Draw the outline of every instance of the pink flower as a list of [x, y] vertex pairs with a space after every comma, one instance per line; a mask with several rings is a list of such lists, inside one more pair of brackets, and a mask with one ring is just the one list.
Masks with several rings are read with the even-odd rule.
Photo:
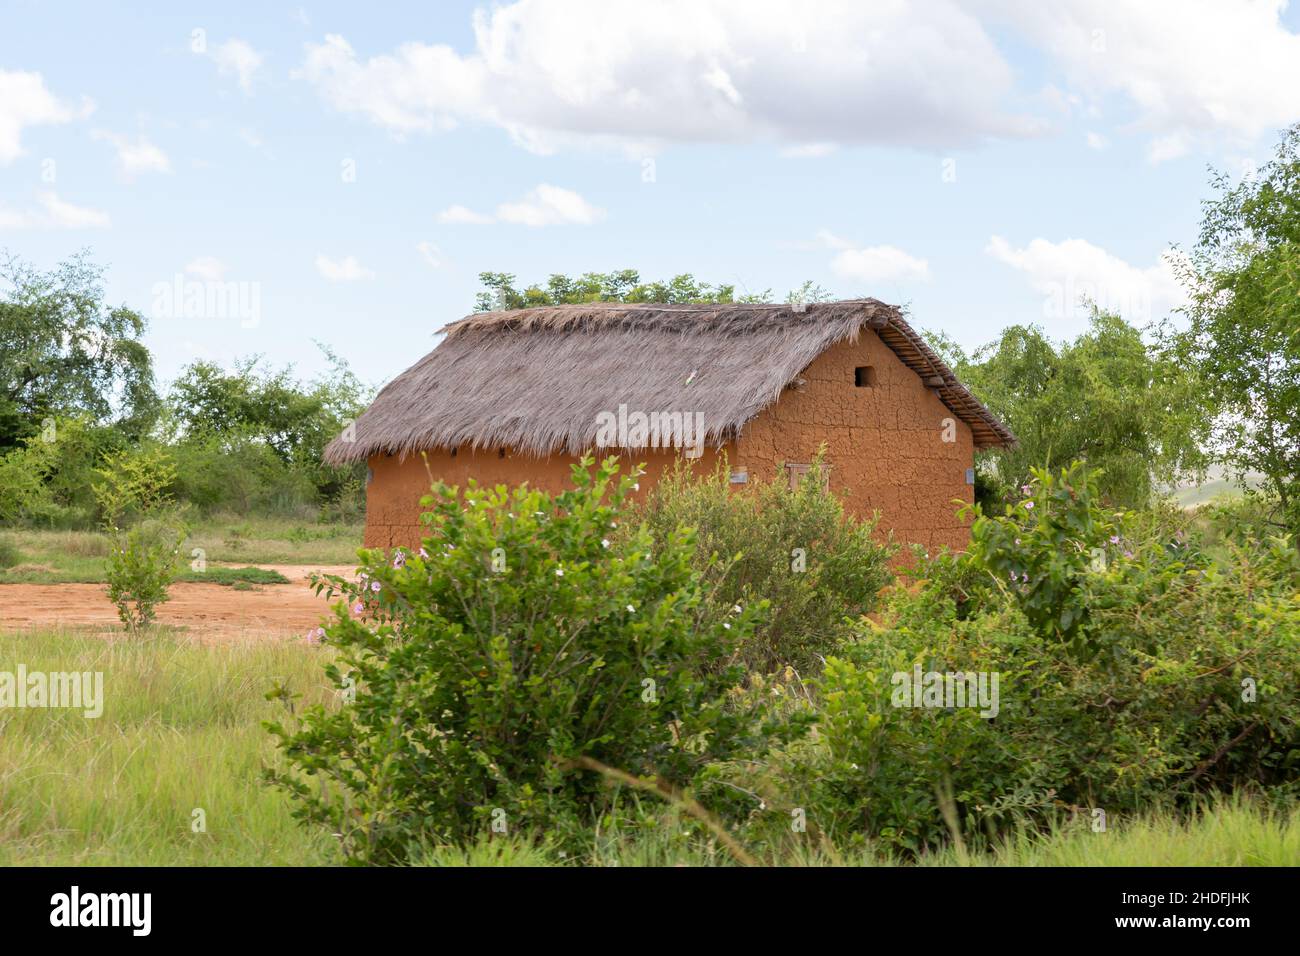
[[1111, 544], [1118, 544], [1120, 540], [1119, 535], [1112, 535], [1109, 539]]
[[313, 646], [321, 644], [326, 634], [324, 628], [318, 627], [308, 632], [306, 638], [308, 644]]
[[395, 569], [401, 569], [404, 565], [406, 561], [406, 556], [404, 552], [399, 549], [394, 555], [392, 564]]
[[418, 552], [419, 556], [423, 559], [428, 559], [429, 555], [425, 548], [421, 547]]
[[356, 615], [361, 615], [364, 611], [364, 605], [361, 601], [357, 601], [352, 607], [352, 612]]
[[1021, 486], [1021, 490], [1023, 495], [1027, 496], [1031, 494], [1032, 490], [1031, 486], [1026, 484]]
[[379, 581], [375, 581], [371, 583], [370, 588], [372, 591], [377, 593], [381, 590], [382, 586]]
[[1032, 500], [1024, 502], [1024, 505], [1027, 510], [1032, 510], [1036, 504]]

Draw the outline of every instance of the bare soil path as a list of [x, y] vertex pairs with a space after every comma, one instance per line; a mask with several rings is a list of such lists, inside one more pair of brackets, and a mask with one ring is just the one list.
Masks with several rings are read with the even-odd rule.
[[[282, 573], [290, 583], [257, 586], [251, 591], [215, 584], [181, 582], [172, 585], [169, 600], [157, 609], [157, 623], [181, 629], [201, 642], [304, 638], [330, 612], [330, 600], [313, 592], [308, 577], [315, 571], [351, 576], [355, 569], [350, 566], [254, 565]], [[116, 610], [109, 602], [104, 584], [0, 584], [0, 631], [74, 627], [106, 632], [121, 632]]]

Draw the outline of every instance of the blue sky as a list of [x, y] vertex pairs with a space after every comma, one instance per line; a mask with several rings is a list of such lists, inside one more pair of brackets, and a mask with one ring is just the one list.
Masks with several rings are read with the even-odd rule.
[[[838, 297], [866, 295], [909, 305], [915, 323], [976, 347], [1011, 323], [1038, 323], [1059, 338], [1084, 326], [1074, 300], [1086, 292], [1142, 323], [1178, 304], [1166, 250], [1194, 240], [1209, 164], [1241, 176], [1268, 158], [1280, 127], [1300, 120], [1300, 16], [1280, 2], [1153, 0], [1139, 5], [1088, 0], [900, 3], [526, 0], [508, 4], [107, 4], [4, 1], [0, 13], [0, 247], [48, 268], [83, 246], [109, 267], [109, 296], [151, 315], [149, 340], [164, 382], [195, 357], [227, 361], [256, 353], [309, 374], [322, 367], [313, 339], [337, 349], [368, 382], [383, 383], [436, 344], [436, 329], [472, 310], [480, 270], [515, 272], [522, 280], [631, 267], [650, 280], [684, 273], [782, 297], [808, 278]], [[237, 290], [245, 304], [170, 310], [162, 289]]]

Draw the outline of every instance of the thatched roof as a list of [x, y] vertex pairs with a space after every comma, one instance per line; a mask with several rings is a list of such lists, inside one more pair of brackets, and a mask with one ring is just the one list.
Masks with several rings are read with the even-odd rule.
[[787, 304], [723, 304], [681, 305], [594, 303], [475, 314], [445, 327], [446, 340], [387, 385], [353, 425], [352, 434], [333, 440], [324, 455], [332, 465], [361, 460], [380, 452], [403, 454], [436, 447], [504, 447], [539, 455], [585, 452], [595, 444], [598, 413], [616, 411], [621, 404], [644, 411], [702, 412], [708, 445], [720, 445], [779, 396], [819, 354], [838, 342], [856, 339], [864, 325], [874, 330], [973, 432], [977, 448], [1014, 444], [1015, 436], [976, 399], [904, 319], [899, 309], [871, 299], [807, 304], [802, 312]]

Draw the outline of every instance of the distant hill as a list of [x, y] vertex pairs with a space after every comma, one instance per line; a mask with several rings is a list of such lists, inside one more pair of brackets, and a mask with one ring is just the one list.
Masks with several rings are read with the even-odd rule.
[[[1234, 479], [1212, 470], [1203, 483], [1175, 488], [1170, 495], [1181, 508], [1190, 509], [1206, 503], [1217, 497], [1238, 498], [1243, 495], [1243, 487]], [[1262, 475], [1251, 474], [1246, 477], [1246, 486], [1251, 487], [1258, 487]]]
[[1190, 509], [1206, 503], [1217, 497], [1236, 498], [1241, 497], [1243, 493], [1241, 488], [1234, 481], [1224, 478], [1207, 481], [1203, 484], [1179, 489], [1173, 493], [1173, 499], [1181, 508]]

